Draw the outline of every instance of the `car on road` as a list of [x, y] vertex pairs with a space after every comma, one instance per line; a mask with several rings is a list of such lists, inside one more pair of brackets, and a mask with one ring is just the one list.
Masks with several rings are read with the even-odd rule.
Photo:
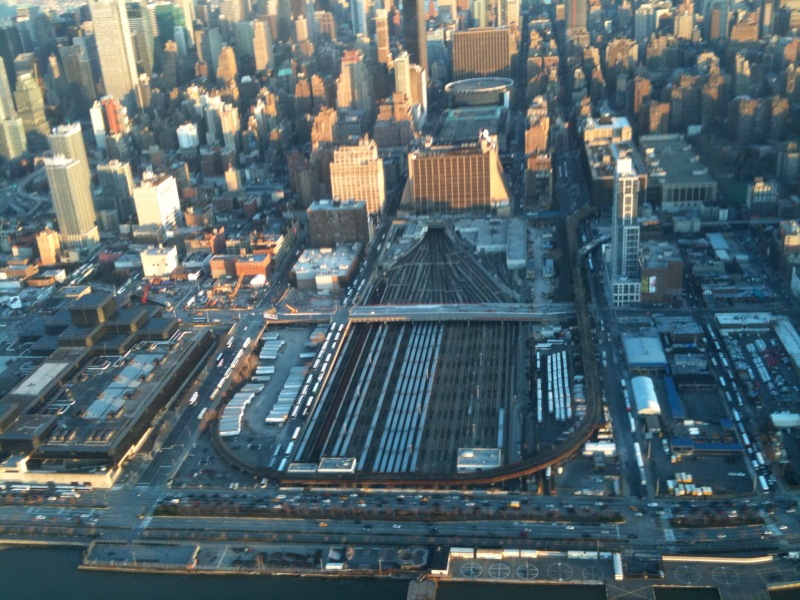
[[328, 527], [328, 523], [326, 522], [320, 522], [319, 525], [319, 527]]
[[402, 525], [398, 524], [394, 524], [392, 525], [393, 529], [401, 529], [402, 527]]

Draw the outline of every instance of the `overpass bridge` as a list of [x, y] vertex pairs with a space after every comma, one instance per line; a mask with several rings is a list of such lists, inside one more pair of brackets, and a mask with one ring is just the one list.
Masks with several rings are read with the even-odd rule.
[[533, 322], [558, 321], [574, 317], [575, 309], [573, 303], [554, 303], [539, 306], [528, 304], [483, 303], [485, 304], [413, 305], [374, 305], [353, 307], [350, 311], [350, 321], [355, 322], [398, 322], [421, 321], [462, 321], [466, 320], [490, 322], [495, 321], [510, 321]]

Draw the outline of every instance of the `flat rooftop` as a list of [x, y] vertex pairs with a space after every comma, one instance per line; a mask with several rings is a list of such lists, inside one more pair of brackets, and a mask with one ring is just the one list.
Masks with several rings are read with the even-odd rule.
[[648, 166], [649, 175], [663, 185], [688, 184], [715, 184], [716, 180], [708, 174], [708, 170], [703, 164], [691, 144], [680, 134], [656, 134], [640, 136], [639, 143]]

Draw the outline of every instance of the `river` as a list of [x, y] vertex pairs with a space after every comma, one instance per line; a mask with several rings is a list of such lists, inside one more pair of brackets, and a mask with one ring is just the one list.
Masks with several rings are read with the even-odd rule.
[[[172, 600], [262, 600], [266, 599], [299, 600], [318, 598], [326, 600], [405, 600], [409, 582], [371, 579], [333, 579], [268, 576], [210, 575], [169, 575], [83, 571], [77, 569], [83, 551], [76, 549], [40, 547], [11, 547], [0, 551], [0, 597], [16, 600], [105, 600], [111, 598], [115, 600], [158, 600], [162, 598]], [[436, 600], [512, 600], [534, 598], [538, 600], [606, 600], [605, 588], [599, 586], [498, 584], [454, 582], [440, 584]], [[693, 590], [696, 596], [692, 596], [685, 590], [662, 590], [658, 599], [678, 599], [718, 597], [709, 590]], [[797, 598], [797, 590], [772, 594], [773, 599]]]

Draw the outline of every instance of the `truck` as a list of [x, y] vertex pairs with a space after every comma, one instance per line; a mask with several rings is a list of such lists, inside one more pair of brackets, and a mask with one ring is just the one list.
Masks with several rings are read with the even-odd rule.
[[510, 501], [508, 504], [509, 508], [516, 510], [520, 510], [520, 502], [515, 500], [514, 501]]

